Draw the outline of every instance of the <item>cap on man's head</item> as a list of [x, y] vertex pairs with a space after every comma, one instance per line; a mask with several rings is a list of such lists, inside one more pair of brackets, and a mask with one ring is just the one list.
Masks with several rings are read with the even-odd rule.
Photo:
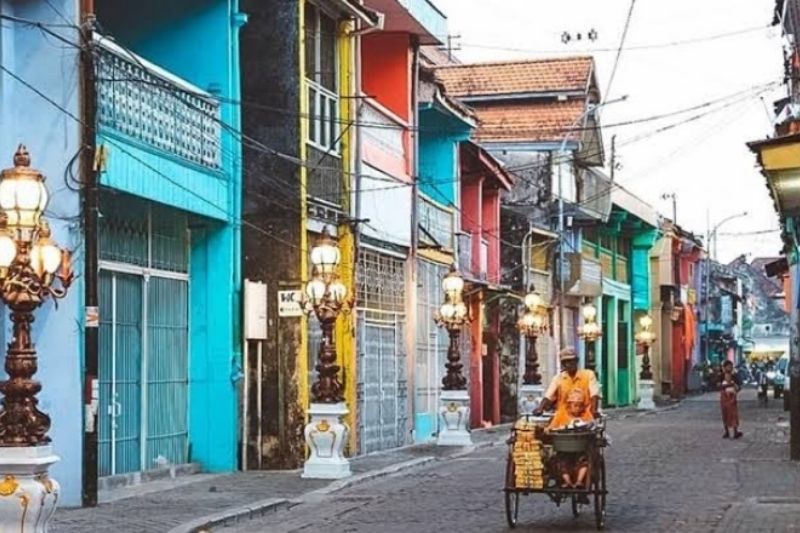
[[577, 352], [572, 348], [565, 348], [560, 351], [559, 356], [560, 361], [565, 362], [563, 361], [576, 360], [578, 357]]

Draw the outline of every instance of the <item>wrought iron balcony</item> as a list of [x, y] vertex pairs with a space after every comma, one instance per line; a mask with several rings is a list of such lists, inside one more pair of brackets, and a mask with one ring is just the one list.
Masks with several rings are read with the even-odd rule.
[[98, 52], [96, 57], [97, 67], [98, 119], [101, 130], [110, 130], [163, 152], [201, 166], [216, 170], [221, 167], [221, 119], [219, 102], [209, 93], [102, 37], [94, 36]]

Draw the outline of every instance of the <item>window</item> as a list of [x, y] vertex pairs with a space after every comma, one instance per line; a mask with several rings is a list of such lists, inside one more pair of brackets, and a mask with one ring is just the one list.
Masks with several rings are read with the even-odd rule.
[[308, 110], [309, 116], [308, 141], [329, 152], [337, 152], [339, 138], [339, 103], [337, 81], [337, 21], [314, 4], [307, 1], [305, 9], [305, 75], [308, 82]]

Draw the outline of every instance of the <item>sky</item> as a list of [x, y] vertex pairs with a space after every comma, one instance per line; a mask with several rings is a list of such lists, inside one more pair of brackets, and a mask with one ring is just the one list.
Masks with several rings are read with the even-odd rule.
[[[610, 101], [626, 95], [627, 100], [602, 107], [601, 116], [607, 156], [612, 135], [617, 134], [618, 182], [672, 219], [672, 200], [662, 196], [675, 193], [677, 222], [684, 228], [704, 237], [710, 220], [711, 228], [730, 216], [748, 212], [719, 226], [717, 259], [727, 262], [745, 253], [749, 258], [779, 255], [781, 245], [778, 231], [778, 220], [764, 180], [746, 143], [773, 134], [772, 103], [786, 94], [783, 78], [782, 38], [778, 27], [770, 27], [775, 0], [635, 0], [624, 46], [609, 90], [608, 85], [632, 0], [435, 0], [436, 5], [447, 15], [456, 57], [465, 62], [592, 54], [596, 59], [598, 83], [603, 97]], [[659, 120], [629, 125], [611, 125], [695, 107], [699, 108]], [[574, 37], [567, 45], [560, 38], [565, 31]], [[586, 36], [594, 28], [598, 39], [589, 43]], [[758, 91], [772, 81], [775, 85], [762, 92]], [[677, 125], [662, 132], [655, 131], [667, 125]], [[580, 42], [574, 38], [579, 32], [583, 37]], [[736, 35], [707, 39], [729, 33]]]

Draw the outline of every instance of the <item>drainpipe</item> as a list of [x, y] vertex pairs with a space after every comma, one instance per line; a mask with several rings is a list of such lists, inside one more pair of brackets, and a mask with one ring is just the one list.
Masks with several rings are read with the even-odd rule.
[[81, 29], [80, 36], [82, 43], [81, 62], [82, 116], [83, 121], [81, 144], [81, 174], [83, 178], [82, 194], [83, 198], [82, 210], [84, 229], [84, 275], [85, 281], [84, 352], [84, 425], [82, 479], [82, 505], [93, 508], [98, 502], [98, 440], [97, 407], [99, 402], [98, 367], [99, 302], [98, 293], [98, 224], [99, 198], [97, 170], [95, 166], [97, 101], [94, 58], [92, 46], [95, 21], [94, 0], [81, 0]]
[[[413, 51], [412, 64], [412, 76], [411, 99], [413, 122], [411, 131], [412, 159], [411, 169], [412, 173], [411, 200], [411, 232], [409, 260], [409, 270], [410, 288], [408, 292], [410, 301], [409, 313], [414, 320], [408, 322], [416, 326], [416, 321], [425, 318], [417, 315], [418, 266], [417, 262], [419, 229], [418, 212], [418, 202], [419, 192], [418, 188], [419, 172], [419, 108], [418, 101], [419, 79], [419, 53], [420, 47], [418, 38], [413, 35], [411, 43]], [[416, 327], [409, 327], [407, 335], [410, 343], [408, 360], [410, 392], [410, 406], [411, 418], [415, 424], [416, 406], [416, 396], [414, 389], [417, 351], [416, 346]]]

